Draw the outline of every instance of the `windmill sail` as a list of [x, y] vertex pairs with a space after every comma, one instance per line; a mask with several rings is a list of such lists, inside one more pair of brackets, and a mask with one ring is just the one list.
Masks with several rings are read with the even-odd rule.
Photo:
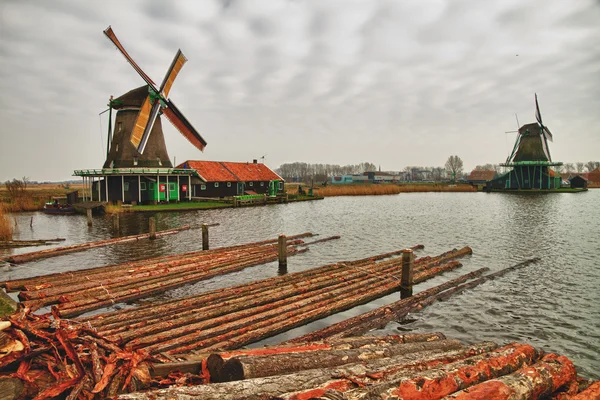
[[172, 101], [168, 100], [167, 103], [167, 108], [163, 109], [164, 114], [170, 121], [180, 132], [183, 136], [187, 138], [195, 147], [202, 151], [205, 147], [207, 143], [191, 124], [176, 107]]

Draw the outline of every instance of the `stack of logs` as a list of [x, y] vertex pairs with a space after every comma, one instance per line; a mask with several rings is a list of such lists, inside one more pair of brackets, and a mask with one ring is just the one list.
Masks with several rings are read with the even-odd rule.
[[[600, 394], [600, 380], [594, 383], [578, 377], [574, 365], [566, 357], [555, 354], [547, 354], [526, 344], [513, 343], [500, 347], [492, 341], [466, 346], [455, 340], [446, 340], [442, 334], [411, 334], [379, 337], [367, 336], [267, 348], [243, 350], [210, 355], [203, 365], [211, 365], [209, 372], [211, 382], [221, 383], [187, 387], [171, 387], [159, 390], [121, 395], [120, 399], [150, 400], [184, 398], [200, 398], [205, 400], [254, 399], [268, 400], [335, 399], [353, 400], [366, 399], [409, 399], [416, 400], [455, 399], [474, 400], [501, 399], [524, 400], [545, 398], [578, 400], [597, 399]], [[191, 370], [189, 364], [180, 368]]]
[[[398, 291], [401, 284], [399, 276], [402, 269], [402, 260], [398, 257], [387, 259], [404, 251], [401, 250], [359, 260], [332, 264], [309, 270], [204, 293], [181, 299], [101, 314], [76, 320], [82, 323], [88, 324], [108, 339], [129, 349], [143, 349], [168, 361], [171, 355], [197, 350], [212, 351], [234, 349], [292, 329]], [[414, 262], [414, 284], [418, 283], [461, 265], [455, 258], [471, 254], [471, 249], [466, 247], [460, 250], [453, 250], [434, 257], [421, 257]], [[467, 275], [467, 279], [481, 273], [481, 271]]]
[[572, 362], [563, 356], [547, 354], [526, 344], [513, 343], [500, 347], [492, 342], [464, 345], [439, 333], [354, 337], [199, 355], [194, 360], [183, 363], [159, 364], [143, 350], [127, 350], [107, 340], [85, 325], [31, 314], [24, 310], [0, 324], [0, 348], [0, 393], [3, 399], [29, 398], [46, 399], [58, 397], [72, 400], [114, 398], [141, 400], [200, 398], [205, 400], [254, 399], [272, 400], [331, 399], [357, 400], [362, 399], [508, 399], [523, 400], [546, 398], [561, 400], [599, 399], [600, 381], [590, 382], [578, 377]]
[[[20, 291], [19, 296], [22, 306], [35, 310], [45, 306], [55, 305], [54, 312], [63, 317], [73, 317], [89, 311], [99, 309], [114, 304], [150, 296], [164, 291], [210, 278], [219, 275], [238, 271], [248, 267], [278, 260], [277, 239], [242, 245], [155, 258], [121, 264], [46, 275], [30, 278], [0, 282], [0, 287], [5, 287], [8, 292]], [[311, 232], [287, 237], [288, 254], [293, 255], [307, 251], [307, 248], [299, 249], [294, 246], [304, 243], [300, 238], [311, 237]]]

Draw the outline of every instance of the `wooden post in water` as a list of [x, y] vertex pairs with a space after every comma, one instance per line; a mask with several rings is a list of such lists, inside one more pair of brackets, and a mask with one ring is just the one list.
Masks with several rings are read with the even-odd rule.
[[202, 250], [209, 250], [209, 238], [208, 225], [206, 224], [202, 224]]
[[119, 215], [118, 213], [114, 213], [112, 216], [113, 229], [115, 233], [119, 233], [120, 227]]
[[286, 235], [280, 235], [278, 238], [278, 258], [280, 272], [283, 269], [287, 269], [287, 240]]
[[149, 220], [149, 238], [152, 240], [156, 239], [156, 221], [155, 217], [150, 217]]
[[87, 225], [91, 227], [92, 225], [92, 210], [93, 209], [90, 208], [86, 209], [87, 219]]
[[402, 261], [401, 284], [401, 299], [407, 298], [412, 296], [413, 290], [412, 291], [413, 283], [413, 276], [414, 254], [413, 250], [409, 249], [404, 249], [402, 255]]

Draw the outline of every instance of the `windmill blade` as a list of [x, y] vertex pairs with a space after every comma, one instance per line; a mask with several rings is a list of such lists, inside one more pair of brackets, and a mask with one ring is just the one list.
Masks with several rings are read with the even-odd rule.
[[547, 140], [553, 141], [553, 137], [551, 133], [547, 127], [545, 126], [542, 127], [544, 136]]
[[130, 142], [139, 150], [149, 121], [154, 108], [156, 105], [160, 105], [158, 101], [155, 102], [154, 106], [152, 105], [151, 100], [149, 94], [144, 101], [140, 110], [138, 114], [132, 131], [130, 137]]
[[536, 108], [535, 116], [538, 123], [543, 126], [541, 115], [538, 102], [537, 95], [538, 94], [535, 94], [535, 98]]
[[157, 100], [152, 106], [149, 116], [149, 118], [142, 135], [141, 141], [137, 148], [139, 153], [143, 153], [144, 151], [152, 130], [155, 122], [160, 110], [161, 106], [159, 101]]
[[178, 50], [173, 61], [166, 74], [160, 87], [160, 93], [166, 98], [167, 98], [173, 83], [178, 74], [183, 66], [187, 61], [187, 59], [180, 50]]
[[146, 82], [149, 85], [156, 90], [155, 84], [149, 77], [137, 64], [131, 57], [124, 48], [112, 30], [110, 25], [104, 32], [104, 33], [113, 43], [120, 51], [131, 65]]
[[550, 162], [552, 161], [551, 158], [549, 149], [546, 137], [545, 135], [542, 135], [543, 137], [542, 145], [543, 149], [548, 161]]
[[164, 114], [169, 120], [179, 131], [186, 138], [196, 147], [200, 150], [203, 151], [207, 143], [202, 137], [177, 108], [171, 100], [167, 100], [167, 107], [162, 110]]

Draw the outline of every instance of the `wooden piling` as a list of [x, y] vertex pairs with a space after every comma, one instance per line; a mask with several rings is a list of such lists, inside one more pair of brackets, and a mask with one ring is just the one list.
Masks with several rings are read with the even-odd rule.
[[206, 224], [202, 224], [202, 250], [209, 250], [209, 238], [208, 225]]
[[279, 267], [280, 269], [287, 268], [287, 242], [286, 235], [280, 235], [278, 238], [278, 255]]
[[412, 296], [413, 286], [413, 277], [414, 257], [414, 253], [412, 249], [407, 249], [402, 252], [402, 261], [401, 284], [401, 298], [403, 299]]
[[87, 218], [87, 224], [88, 226], [92, 226], [92, 210], [93, 209], [89, 208], [86, 210]]
[[156, 221], [155, 217], [150, 217], [149, 220], [149, 231], [150, 237], [148, 237], [152, 240], [156, 239]]
[[112, 216], [112, 220], [113, 228], [114, 232], [117, 233], [120, 231], [120, 226], [119, 215], [118, 213], [114, 213]]

